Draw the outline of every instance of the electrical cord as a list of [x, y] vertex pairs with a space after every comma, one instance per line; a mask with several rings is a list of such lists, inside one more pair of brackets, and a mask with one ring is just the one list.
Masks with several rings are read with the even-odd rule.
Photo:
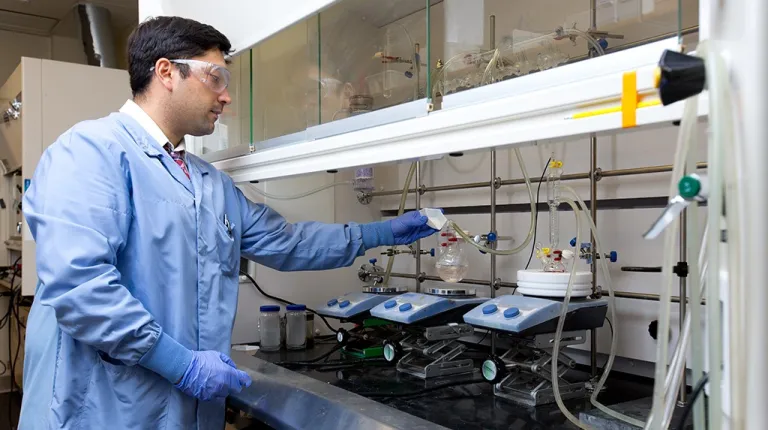
[[390, 367], [395, 365], [395, 363], [389, 362], [381, 358], [368, 358], [366, 359], [361, 359], [354, 362], [341, 363], [337, 364], [332, 363], [321, 367], [313, 367], [312, 370], [316, 372], [328, 372], [342, 370], [351, 370], [372, 367]]
[[[605, 318], [605, 322], [606, 320], [608, 322], [611, 333], [611, 337], [615, 336], [614, 335], [614, 329], [612, 323], [606, 314]], [[602, 367], [601, 373], [604, 372], [608, 361], [608, 360], [606, 357], [606, 361]]]
[[[18, 264], [22, 257], [18, 257], [12, 266], [13, 270], [10, 283], [11, 291], [11, 295], [9, 299], [8, 310], [3, 319], [8, 318], [8, 321], [11, 321], [13, 315], [17, 315], [15, 311], [16, 294], [20, 294], [20, 287], [17, 289], [13, 287], [18, 273]], [[15, 379], [15, 366], [18, 355], [18, 351], [21, 346], [21, 331], [16, 325], [19, 333], [18, 346], [16, 352], [16, 357], [11, 357], [12, 346], [11, 333], [13, 326], [9, 326], [8, 343], [9, 358], [11, 385], [11, 392], [13, 392], [16, 387], [21, 395], [22, 392], [21, 387], [17, 387]], [[10, 428], [15, 428], [16, 424], [13, 419], [12, 400], [9, 399], [8, 406], [8, 420]]]
[[300, 366], [316, 364], [318, 362], [338, 351], [344, 346], [339, 343], [330, 350], [323, 354], [319, 356], [309, 360], [299, 361], [290, 361], [274, 362], [274, 364], [281, 366], [293, 365]]
[[367, 358], [351, 360], [338, 360], [323, 362], [284, 362], [281, 364], [280, 362], [274, 363], [286, 367], [294, 366], [299, 367], [312, 368], [313, 370], [329, 368], [350, 368], [361, 367], [361, 365], [381, 363], [386, 363], [394, 365], [396, 363], [391, 363], [380, 357], [376, 357], [372, 358]]
[[483, 379], [472, 379], [474, 380], [462, 381], [457, 381], [423, 389], [415, 391], [402, 393], [393, 393], [371, 392], [361, 392], [355, 393], [361, 396], [373, 398], [379, 397], [380, 398], [401, 398], [417, 396], [448, 388], [469, 385], [487, 382]]
[[[244, 271], [241, 270], [240, 273], [241, 274], [247, 277], [247, 278], [259, 292], [259, 293], [268, 298], [288, 305], [294, 305], [295, 303], [289, 301], [266, 293], [250, 275]], [[306, 310], [320, 317], [327, 327], [334, 333], [338, 333], [338, 330], [333, 328], [323, 315], [320, 314], [316, 311], [308, 307], [307, 306]]]
[[482, 337], [476, 344], [481, 344], [485, 339], [490, 332], [490, 330], [487, 330]]
[[[9, 298], [9, 305], [6, 312], [0, 320], [0, 329], [4, 328], [11, 320], [12, 312], [12, 305], [15, 294], [14, 287], [16, 270], [11, 272], [10, 291], [8, 294]], [[3, 267], [3, 276], [7, 276], [9, 271], [21, 260], [19, 256], [13, 266]]]
[[680, 419], [676, 428], [682, 429], [689, 416], [698, 397], [703, 392], [706, 385], [709, 379], [709, 375], [705, 373], [696, 385], [692, 392], [691, 397], [685, 406]]
[[[535, 222], [534, 230], [534, 234], [532, 242], [532, 246], [528, 261], [525, 267], [525, 271], [529, 268], [536, 245], [536, 238], [538, 223], [538, 217], [537, 215]], [[537, 187], [536, 200], [536, 207], [538, 208], [540, 192], [541, 185], [550, 163], [552, 160], [551, 156], [546, 163], [544, 169], [542, 173]]]

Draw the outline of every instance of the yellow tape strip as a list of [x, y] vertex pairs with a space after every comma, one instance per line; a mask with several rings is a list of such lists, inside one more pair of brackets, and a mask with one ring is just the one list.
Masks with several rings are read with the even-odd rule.
[[[613, 113], [622, 112], [623, 108], [620, 106], [613, 107], [600, 109], [574, 114], [570, 119], [579, 119]], [[642, 108], [660, 105], [661, 101], [658, 99], [652, 99], [654, 100], [642, 101], [637, 104], [637, 109]]]
[[639, 100], [637, 89], [637, 75], [635, 71], [628, 72], [623, 75], [622, 96], [621, 102], [622, 122], [622, 127], [625, 128], [635, 127], [637, 124], [637, 117], [636, 117]]

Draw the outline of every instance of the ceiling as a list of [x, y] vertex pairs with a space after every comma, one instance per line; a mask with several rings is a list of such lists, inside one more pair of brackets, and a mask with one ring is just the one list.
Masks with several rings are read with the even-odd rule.
[[[0, 28], [37, 34], [44, 34], [48, 32], [79, 3], [85, 3], [81, 0], [0, 0]], [[88, 3], [106, 7], [111, 12], [113, 24], [116, 28], [121, 29], [135, 25], [138, 19], [138, 0], [89, 0]]]

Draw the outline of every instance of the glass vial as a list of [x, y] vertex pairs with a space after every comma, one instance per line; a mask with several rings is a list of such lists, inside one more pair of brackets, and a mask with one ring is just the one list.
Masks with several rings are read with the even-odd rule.
[[306, 335], [307, 347], [311, 349], [314, 345], [314, 314], [311, 312], [306, 312]]
[[260, 331], [260, 349], [266, 352], [279, 350], [281, 343], [280, 316], [280, 306], [274, 305], [265, 305], [260, 307], [259, 329]]
[[306, 347], [307, 335], [306, 310], [306, 306], [301, 304], [296, 304], [286, 306], [286, 349], [303, 349]]

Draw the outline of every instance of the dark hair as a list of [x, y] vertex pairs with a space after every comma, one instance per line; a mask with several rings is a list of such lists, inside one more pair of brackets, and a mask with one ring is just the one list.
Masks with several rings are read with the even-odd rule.
[[[163, 17], [148, 18], [133, 31], [128, 40], [128, 65], [131, 89], [134, 97], [142, 94], [147, 88], [153, 75], [151, 69], [160, 58], [173, 59], [186, 59], [201, 55], [213, 49], [218, 49], [225, 54], [231, 53], [231, 44], [227, 37], [213, 27], [193, 20], [179, 17]], [[188, 69], [184, 65], [178, 65], [183, 77], [187, 77]]]

